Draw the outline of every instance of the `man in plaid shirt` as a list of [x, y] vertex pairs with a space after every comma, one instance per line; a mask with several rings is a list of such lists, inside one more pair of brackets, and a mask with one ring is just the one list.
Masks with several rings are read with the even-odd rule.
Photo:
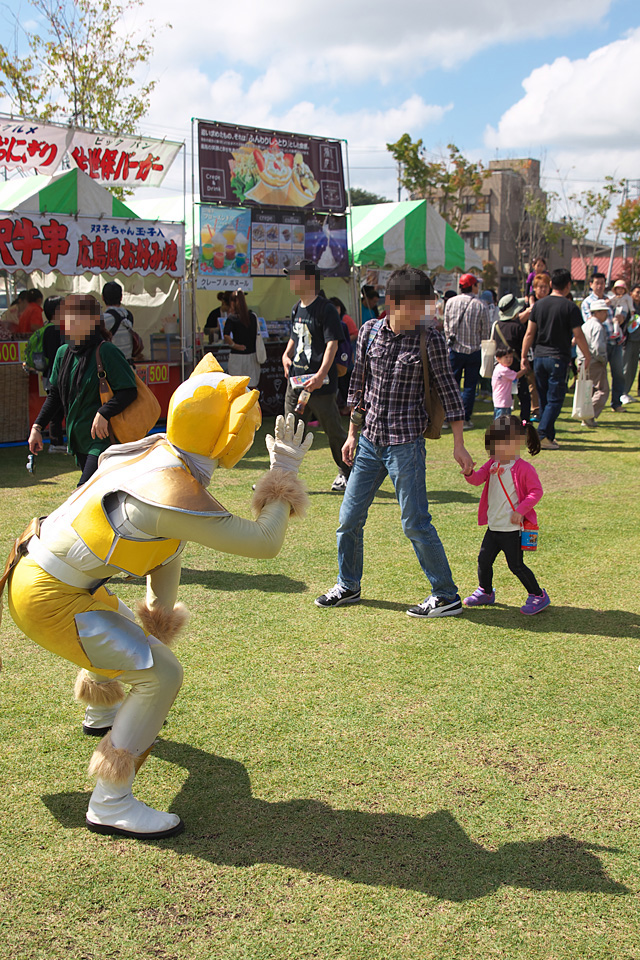
[[[350, 433], [342, 449], [343, 460], [352, 467], [340, 513], [337, 535], [339, 572], [336, 585], [314, 602], [323, 609], [360, 601], [363, 560], [363, 532], [368, 510], [387, 473], [391, 478], [401, 510], [403, 531], [411, 541], [421, 567], [433, 590], [424, 601], [406, 611], [412, 617], [450, 616], [461, 613], [463, 609], [441, 540], [431, 520], [426, 489], [426, 465], [424, 433], [429, 421], [425, 408], [424, 379], [419, 338], [427, 313], [436, 314], [433, 287], [425, 273], [412, 267], [395, 271], [388, 281], [389, 316], [383, 321], [370, 320], [360, 329], [348, 400], [351, 411]], [[472, 470], [472, 460], [463, 443], [464, 412], [457, 383], [450, 368], [444, 336], [432, 325], [426, 328], [426, 346], [430, 376], [434, 380], [454, 438], [454, 457], [464, 472]], [[358, 443], [358, 429], [363, 428]]]
[[477, 298], [479, 280], [472, 274], [463, 274], [459, 279], [460, 294], [450, 299], [446, 304], [444, 320], [444, 334], [450, 347], [449, 358], [454, 375], [459, 385], [464, 371], [464, 386], [462, 393], [465, 416], [465, 429], [472, 428], [471, 418], [481, 366], [481, 340], [490, 338], [491, 326], [489, 314], [483, 302]]

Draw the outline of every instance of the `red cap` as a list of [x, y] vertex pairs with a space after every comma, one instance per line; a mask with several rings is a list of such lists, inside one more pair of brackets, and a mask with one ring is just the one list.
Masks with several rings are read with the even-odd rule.
[[478, 279], [475, 275], [468, 273], [461, 275], [459, 282], [459, 286], [462, 288], [470, 288], [479, 283]]

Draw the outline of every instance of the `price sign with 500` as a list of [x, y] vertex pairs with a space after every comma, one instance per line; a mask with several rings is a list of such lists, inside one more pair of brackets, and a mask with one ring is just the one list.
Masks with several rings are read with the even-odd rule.
[[0, 363], [6, 364], [23, 362], [24, 357], [24, 353], [27, 343], [26, 341], [21, 342], [13, 341], [0, 342]]
[[149, 364], [148, 368], [147, 381], [148, 385], [157, 384], [162, 384], [169, 383], [169, 373], [167, 364]]

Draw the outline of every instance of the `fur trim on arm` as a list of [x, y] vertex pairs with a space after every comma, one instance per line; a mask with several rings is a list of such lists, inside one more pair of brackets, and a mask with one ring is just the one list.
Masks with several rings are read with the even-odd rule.
[[127, 750], [114, 748], [111, 739], [110, 731], [100, 742], [94, 752], [89, 765], [88, 772], [90, 776], [102, 779], [110, 783], [118, 785], [128, 784], [132, 779], [136, 770], [136, 757]]
[[74, 688], [75, 699], [90, 706], [99, 707], [109, 707], [121, 703], [125, 697], [125, 689], [122, 683], [116, 679], [98, 683], [86, 670], [81, 670], [77, 677]]
[[275, 468], [265, 473], [257, 483], [252, 502], [252, 507], [256, 515], [260, 513], [265, 506], [274, 501], [283, 500], [289, 503], [291, 515], [301, 518], [305, 516], [309, 503], [309, 499], [303, 484], [293, 472]]
[[159, 606], [152, 608], [140, 601], [136, 606], [136, 612], [146, 632], [170, 647], [178, 634], [186, 625], [189, 619], [189, 613], [186, 607], [181, 603], [176, 604], [171, 611]]

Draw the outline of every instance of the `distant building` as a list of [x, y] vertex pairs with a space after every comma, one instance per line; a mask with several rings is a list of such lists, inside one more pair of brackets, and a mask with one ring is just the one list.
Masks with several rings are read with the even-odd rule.
[[459, 232], [484, 261], [491, 261], [496, 265], [499, 296], [511, 292], [517, 294], [522, 292], [532, 259], [543, 255], [550, 271], [558, 267], [571, 268], [572, 256], [571, 240], [562, 230], [562, 224], [555, 224], [558, 235], [557, 243], [551, 248], [541, 237], [534, 219], [527, 215], [525, 208], [531, 201], [546, 201], [546, 195], [540, 186], [540, 162], [532, 159], [490, 160], [480, 194], [470, 193], [464, 198], [466, 205], [464, 226]]

